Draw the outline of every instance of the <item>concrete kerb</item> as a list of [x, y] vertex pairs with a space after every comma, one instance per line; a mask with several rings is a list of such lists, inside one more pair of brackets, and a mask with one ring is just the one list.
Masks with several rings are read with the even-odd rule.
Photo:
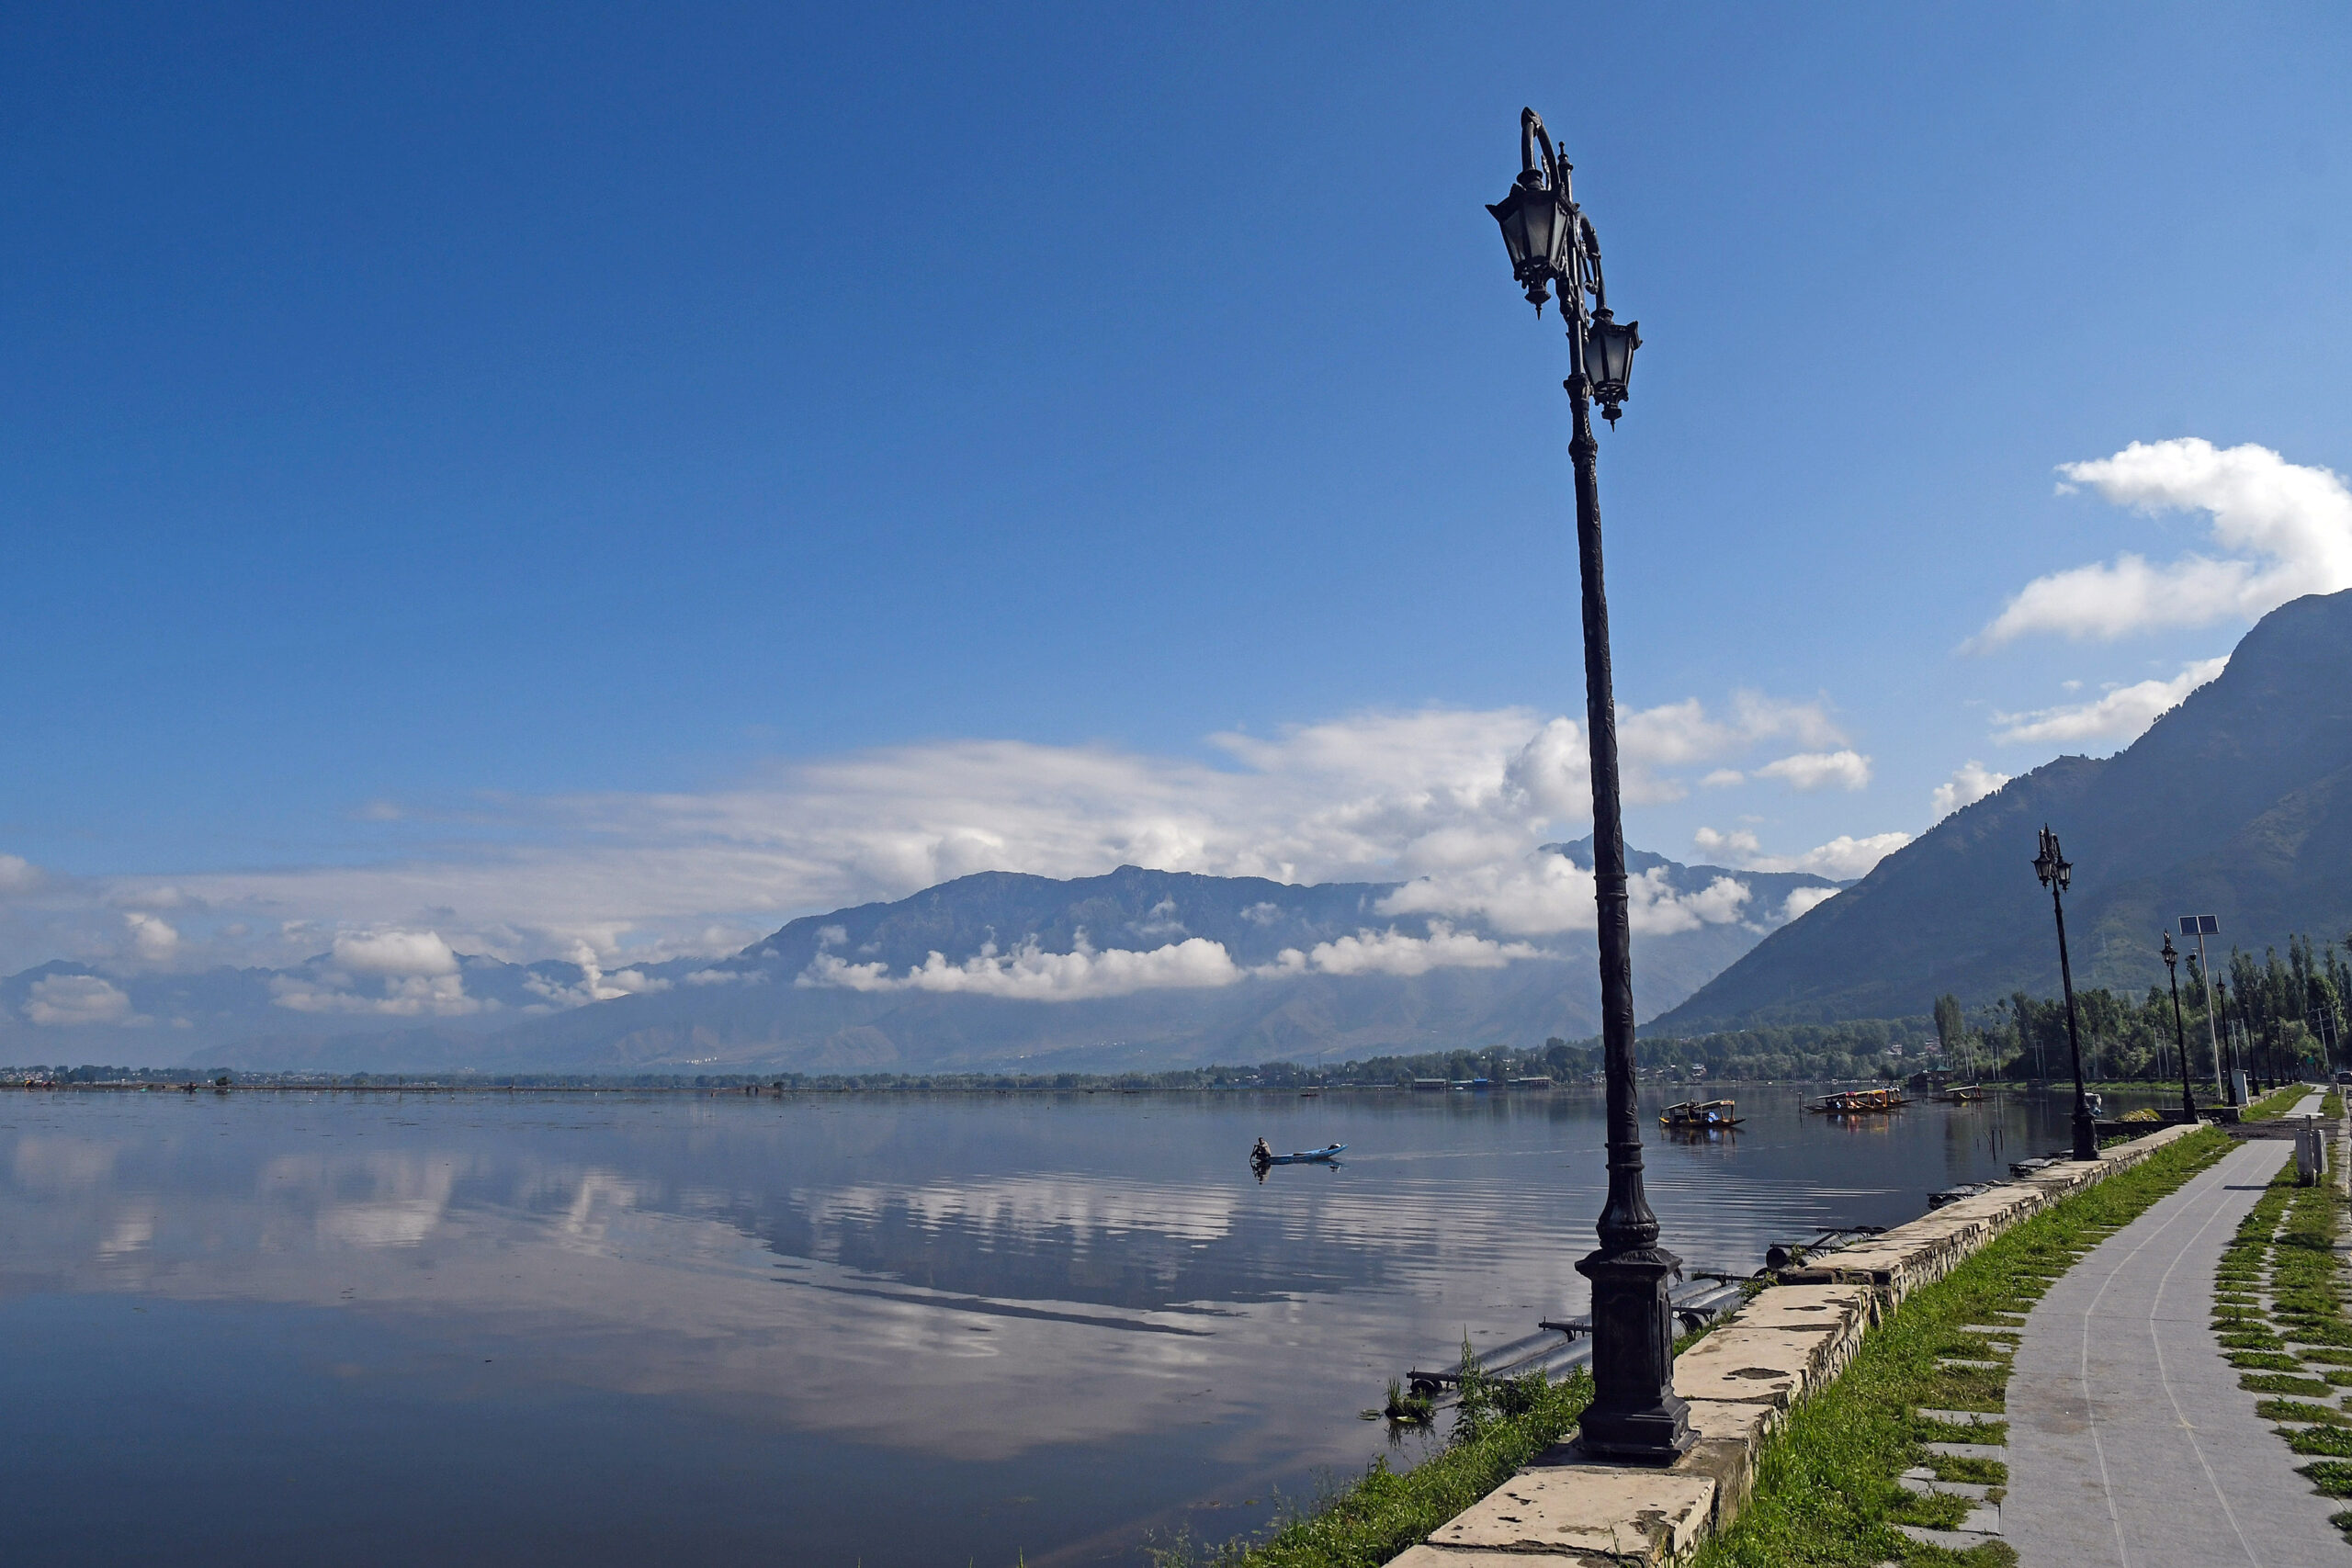
[[1706, 1537], [1727, 1527], [1751, 1495], [1762, 1446], [1796, 1404], [1831, 1381], [1850, 1363], [1868, 1332], [1911, 1291], [1943, 1277], [2000, 1233], [2061, 1199], [2139, 1163], [2196, 1128], [2175, 1124], [2104, 1152], [2098, 1165], [2064, 1165], [2002, 1185], [1806, 1266], [1791, 1269], [1677, 1359], [1674, 1387], [1690, 1404], [1697, 1443], [1679, 1461], [1660, 1469], [1590, 1462], [1568, 1441], [1554, 1448], [1395, 1562], [1392, 1568], [1484, 1568], [1503, 1563], [1581, 1568], [1661, 1568], [1688, 1562]]

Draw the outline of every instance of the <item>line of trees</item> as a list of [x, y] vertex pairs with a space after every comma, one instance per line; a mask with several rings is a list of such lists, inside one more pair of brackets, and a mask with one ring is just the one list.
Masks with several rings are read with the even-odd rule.
[[[2271, 947], [2260, 957], [2235, 948], [2211, 987], [2193, 952], [2183, 964], [2180, 1001], [2192, 1080], [2213, 1081], [2213, 1042], [2218, 1036], [2226, 1066], [2241, 1066], [2264, 1080], [2332, 1069], [2346, 1059], [2346, 1005], [2352, 998], [2352, 934], [2338, 943], [2319, 944], [2300, 934], [2290, 939], [2285, 954]], [[1990, 1077], [2057, 1079], [2071, 1074], [2064, 999], [2032, 997], [2019, 990], [2005, 1001], [1977, 1008], [1973, 1020], [1952, 996], [1939, 999], [1934, 1015], [1937, 1036], [1955, 1064]], [[2171, 992], [2154, 984], [2138, 1000], [2101, 987], [2075, 991], [2086, 1077], [2108, 1080], [2154, 1079], [2179, 1076]]]

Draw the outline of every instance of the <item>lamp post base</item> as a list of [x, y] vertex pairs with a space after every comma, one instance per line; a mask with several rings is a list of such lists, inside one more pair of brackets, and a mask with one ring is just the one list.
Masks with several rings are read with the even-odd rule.
[[1613, 1253], [1596, 1251], [1575, 1265], [1591, 1281], [1595, 1396], [1579, 1419], [1579, 1447], [1591, 1457], [1618, 1462], [1670, 1465], [1690, 1449], [1697, 1436], [1690, 1429], [1688, 1404], [1672, 1391], [1674, 1321], [1668, 1300], [1668, 1279], [1680, 1266], [1675, 1255], [1653, 1246]]
[[2097, 1144], [2096, 1131], [2092, 1120], [2086, 1114], [2078, 1114], [2073, 1127], [2074, 1146], [2073, 1158], [2078, 1161], [2098, 1161], [2100, 1157]]

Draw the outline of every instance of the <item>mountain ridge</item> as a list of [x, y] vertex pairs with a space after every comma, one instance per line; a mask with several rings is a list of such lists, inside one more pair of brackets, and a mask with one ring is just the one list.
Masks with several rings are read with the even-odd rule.
[[2278, 945], [2297, 931], [2340, 938], [2352, 924], [2352, 590], [2299, 598], [2264, 616], [2243, 638], [2220, 675], [2188, 696], [2112, 758], [2059, 757], [1958, 812], [1885, 860], [1846, 893], [1777, 931], [1646, 1028], [1661, 1035], [1758, 1023], [1919, 1015], [1948, 991], [1972, 1006], [2018, 990], [2054, 995], [2060, 978], [2049, 897], [2030, 869], [2039, 829], [2048, 822], [2075, 866], [2067, 904], [2075, 982], [2137, 990], [2165, 979], [2156, 951], [2165, 931], [2183, 912], [2219, 915], [2222, 944]]

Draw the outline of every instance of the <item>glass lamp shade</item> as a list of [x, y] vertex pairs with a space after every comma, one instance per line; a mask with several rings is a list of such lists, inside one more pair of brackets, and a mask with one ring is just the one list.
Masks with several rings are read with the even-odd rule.
[[1487, 209], [1498, 222], [1512, 265], [1514, 278], [1526, 288], [1528, 299], [1539, 308], [1548, 296], [1546, 285], [1553, 279], [1566, 276], [1572, 227], [1554, 191], [1538, 170], [1525, 171], [1501, 203], [1488, 205]]
[[1628, 394], [1631, 361], [1635, 349], [1641, 346], [1637, 322], [1618, 323], [1605, 306], [1596, 312], [1586, 335], [1585, 364], [1595, 399], [1601, 404], [1603, 415], [1613, 424]]

